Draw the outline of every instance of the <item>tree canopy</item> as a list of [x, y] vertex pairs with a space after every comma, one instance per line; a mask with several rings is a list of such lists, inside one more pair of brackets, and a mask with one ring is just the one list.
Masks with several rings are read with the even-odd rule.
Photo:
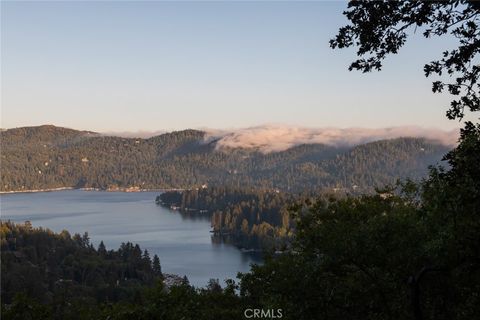
[[[408, 32], [421, 30], [425, 38], [450, 35], [458, 40], [458, 48], [444, 51], [439, 58], [428, 63], [424, 67], [425, 77], [436, 75], [441, 79], [433, 82], [432, 91], [440, 93], [446, 89], [451, 95], [458, 96], [451, 101], [447, 114], [448, 119], [463, 119], [466, 110], [475, 111], [480, 111], [480, 66], [478, 56], [480, 52], [480, 2], [472, 0], [450, 0], [446, 1], [350, 1], [344, 15], [350, 20], [350, 24], [339, 29], [338, 35], [329, 42], [332, 48], [356, 47], [359, 59], [351, 63], [349, 70], [360, 70], [364, 72], [369, 72], [373, 70], [381, 70], [383, 61], [388, 55], [398, 53], [401, 47], [407, 42]], [[441, 78], [444, 74], [450, 79], [447, 83]]]

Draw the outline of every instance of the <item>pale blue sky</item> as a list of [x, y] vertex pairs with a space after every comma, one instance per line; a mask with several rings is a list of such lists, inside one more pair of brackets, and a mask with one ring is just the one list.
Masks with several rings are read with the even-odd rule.
[[380, 127], [410, 125], [448, 129], [459, 126], [458, 122], [446, 120], [445, 113], [450, 97], [431, 93], [431, 79], [423, 78], [423, 64], [440, 56], [441, 51], [454, 45], [449, 39], [424, 40], [419, 33], [399, 54], [388, 59], [382, 72], [369, 74], [347, 71], [348, 63], [356, 58], [353, 50], [331, 50], [327, 42], [346, 21], [341, 13], [347, 6], [344, 2], [1, 2], [2, 103], [1, 127], [6, 128], [31, 125], [48, 124], [98, 131], [166, 130], [203, 127], [218, 128], [246, 127], [269, 123], [314, 127]]

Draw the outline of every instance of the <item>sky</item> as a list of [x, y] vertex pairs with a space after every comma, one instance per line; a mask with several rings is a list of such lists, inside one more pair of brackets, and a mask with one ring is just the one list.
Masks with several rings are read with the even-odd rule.
[[424, 77], [423, 64], [440, 57], [442, 51], [454, 47], [454, 39], [423, 39], [420, 32], [411, 37], [399, 54], [388, 58], [381, 72], [365, 74], [347, 71], [349, 63], [356, 58], [354, 50], [332, 50], [327, 43], [347, 21], [341, 13], [346, 9], [346, 2], [119, 2], [15, 2], [1, 1], [1, 128], [48, 124], [101, 132], [147, 131], [167, 131], [191, 128], [241, 128], [269, 124], [308, 127], [352, 127], [375, 128], [402, 126], [417, 126], [449, 130], [462, 126], [456, 121], [447, 120], [445, 115], [450, 99], [449, 95], [431, 93], [431, 80]]

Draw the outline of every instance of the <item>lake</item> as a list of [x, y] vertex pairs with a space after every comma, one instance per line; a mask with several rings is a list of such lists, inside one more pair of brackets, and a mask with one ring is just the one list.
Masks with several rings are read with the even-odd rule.
[[156, 253], [160, 259], [163, 272], [187, 276], [191, 284], [198, 287], [205, 286], [210, 278], [222, 280], [229, 278], [235, 279], [237, 272], [248, 272], [251, 263], [261, 263], [261, 258], [250, 253], [245, 253], [233, 246], [212, 240], [210, 222], [209, 218], [189, 218], [175, 211], [156, 205], [154, 199], [160, 192], [107, 192], [72, 190], [31, 193], [1, 194], [0, 198], [1, 219], [17, 222], [31, 221], [32, 225], [48, 228], [57, 232], [68, 230], [71, 234], [88, 232], [92, 242], [96, 246], [103, 240], [108, 249], [117, 249], [122, 242], [138, 243], [142, 249], [147, 249], [152, 257]]

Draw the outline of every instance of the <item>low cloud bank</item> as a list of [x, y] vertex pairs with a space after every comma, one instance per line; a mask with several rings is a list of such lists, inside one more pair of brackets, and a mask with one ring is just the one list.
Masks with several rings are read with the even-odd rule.
[[447, 145], [455, 145], [458, 139], [458, 130], [447, 131], [436, 129], [430, 129], [418, 127], [398, 127], [374, 129], [358, 128], [304, 128], [285, 126], [273, 126], [265, 125], [230, 131], [212, 130], [207, 131], [206, 141], [210, 141], [217, 140], [216, 144], [217, 148], [256, 148], [265, 153], [282, 151], [294, 146], [302, 144], [324, 144], [338, 146], [352, 146], [385, 139], [390, 139], [402, 137], [421, 137]]
[[[420, 137], [441, 143], [445, 145], [454, 146], [457, 142], [459, 135], [459, 129], [447, 131], [438, 129], [426, 128], [411, 126], [371, 129], [367, 128], [310, 128], [275, 125], [264, 125], [253, 127], [229, 130], [199, 129], [206, 132], [205, 138], [205, 142], [210, 142], [215, 141], [217, 149], [228, 148], [255, 148], [264, 153], [283, 151], [297, 145], [306, 144], [323, 144], [335, 146], [352, 146], [385, 139], [392, 139], [402, 137]], [[105, 132], [101, 135], [118, 136], [128, 138], [148, 138], [166, 133], [166, 131], [139, 131], [135, 132]]]

